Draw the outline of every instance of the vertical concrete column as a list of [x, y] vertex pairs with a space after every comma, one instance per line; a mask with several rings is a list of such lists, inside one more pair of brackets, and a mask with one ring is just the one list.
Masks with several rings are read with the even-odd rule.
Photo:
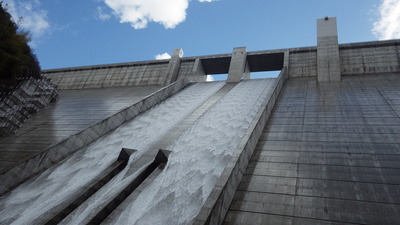
[[289, 54], [290, 54], [289, 50], [285, 50], [284, 53], [284, 58], [283, 67], [286, 67], [288, 70], [289, 66]]
[[283, 73], [284, 79], [283, 77], [283, 82], [290, 76], [289, 69], [290, 52], [289, 50], [285, 50], [284, 53], [283, 66], [281, 71], [280, 74], [281, 76]]
[[172, 55], [165, 73], [164, 86], [166, 86], [173, 82], [177, 80], [178, 75], [180, 66], [180, 58], [183, 57], [183, 50], [180, 48], [175, 48]]
[[317, 56], [318, 78], [318, 82], [332, 82], [341, 80], [340, 69], [339, 49], [338, 42], [337, 25], [335, 17], [325, 17], [317, 20], [317, 40], [318, 44], [317, 49]]
[[196, 58], [194, 63], [192, 71], [192, 75], [190, 76], [190, 80], [194, 82], [199, 82], [206, 81], [207, 76], [206, 75], [205, 70], [200, 59], [198, 58]]
[[227, 82], [240, 82], [244, 75], [247, 60], [245, 59], [247, 58], [246, 47], [241, 47], [237, 48], [234, 48], [233, 51], [229, 68], [228, 77]]
[[244, 74], [243, 79], [246, 80], [250, 79], [251, 75], [250, 69], [247, 59], [246, 62], [245, 70]]

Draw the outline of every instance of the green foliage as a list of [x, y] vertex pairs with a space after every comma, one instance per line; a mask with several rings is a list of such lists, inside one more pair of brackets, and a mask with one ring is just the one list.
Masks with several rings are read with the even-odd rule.
[[11, 15], [6, 11], [7, 5], [0, 1], [0, 90], [6, 89], [10, 86], [17, 84], [19, 80], [31, 77], [39, 78], [41, 76], [39, 63], [28, 44], [29, 40], [27, 33], [18, 32], [18, 26], [12, 20]]

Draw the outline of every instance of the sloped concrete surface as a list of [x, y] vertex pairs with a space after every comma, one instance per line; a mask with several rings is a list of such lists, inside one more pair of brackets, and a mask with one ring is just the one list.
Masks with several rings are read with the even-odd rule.
[[[13, 135], [0, 138], [0, 179], [2, 184], [0, 190], [0, 195], [4, 192], [3, 188], [12, 184], [19, 177], [26, 177], [46, 161], [51, 161], [56, 159], [49, 156], [41, 155], [51, 149], [60, 145], [68, 151], [72, 151], [81, 144], [89, 143], [115, 124], [105, 120], [138, 102], [161, 88], [160, 86], [137, 86], [135, 87], [127, 87], [100, 89], [64, 90], [60, 92], [61, 97], [58, 102], [49, 104], [47, 108], [34, 115]], [[101, 130], [87, 130], [102, 121], [108, 122], [100, 126]], [[20, 167], [14, 176], [10, 176], [10, 170], [18, 166]], [[36, 157], [40, 157], [34, 160], [34, 165], [29, 161]], [[9, 181], [7, 177], [13, 178], [13, 182]], [[121, 120], [120, 115], [116, 120]], [[74, 144], [67, 144], [70, 142]]]
[[292, 78], [287, 81], [264, 131], [260, 138], [253, 156], [245, 172], [223, 224], [375, 224], [400, 224], [400, 107], [400, 74], [374, 74], [376, 75], [344, 76], [342, 82], [318, 85], [315, 78]]
[[0, 138], [0, 171], [6, 169], [8, 165], [12, 165], [13, 163], [28, 158], [29, 154], [37, 152], [71, 135], [80, 131], [109, 116], [114, 114], [120, 110], [131, 105], [146, 96], [158, 90], [160, 86], [150, 86], [148, 87], [128, 87], [103, 89], [69, 90], [65, 90], [61, 91], [61, 96], [58, 102], [50, 104], [48, 108], [30, 118], [24, 126], [13, 136]]
[[263, 98], [263, 102], [260, 107], [254, 107], [257, 111], [256, 115], [247, 131], [236, 148], [227, 165], [221, 175], [220, 175], [216, 184], [194, 221], [193, 225], [214, 224], [220, 224], [222, 223], [232, 201], [236, 190], [253, 153], [258, 140], [262, 132], [266, 122], [271, 113], [277, 98], [287, 77], [286, 69], [283, 69], [277, 79], [271, 79], [268, 95]]

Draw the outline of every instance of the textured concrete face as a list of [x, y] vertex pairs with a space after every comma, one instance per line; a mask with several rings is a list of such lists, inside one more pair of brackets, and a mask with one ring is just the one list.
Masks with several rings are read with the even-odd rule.
[[288, 65], [289, 71], [289, 77], [297, 77], [312, 76], [316, 77], [317, 75], [317, 49], [315, 48], [308, 48], [303, 50], [297, 51], [288, 51], [288, 55], [290, 54]]
[[399, 190], [400, 186], [400, 156], [399, 152], [400, 128], [400, 93], [399, 89], [400, 81], [399, 74], [344, 76], [342, 82], [317, 84], [314, 78], [292, 78], [287, 80], [264, 131], [259, 140], [254, 153], [240, 183], [223, 225], [233, 224], [238, 225], [250, 224], [254, 225], [281, 224], [400, 224]]
[[229, 68], [228, 77], [227, 81], [230, 82], [240, 82], [244, 75], [246, 64], [246, 60], [247, 56], [246, 49], [245, 47], [241, 47], [239, 48], [234, 48]]
[[364, 74], [373, 73], [396, 72], [400, 71], [400, 50], [398, 42], [392, 40], [390, 41], [380, 41], [364, 43], [344, 44], [340, 45], [340, 56], [341, 74], [344, 75]]
[[317, 21], [317, 37], [318, 41], [317, 52], [318, 81], [323, 82], [340, 81], [341, 77], [340, 72], [340, 66], [339, 51], [337, 31], [336, 18], [327, 18], [319, 19]]
[[160, 86], [142, 86], [140, 87], [127, 87], [103, 89], [67, 90], [61, 91], [61, 96], [58, 102], [52, 103], [46, 108], [31, 117], [23, 127], [13, 136], [0, 138], [0, 173], [7, 169], [7, 166], [15, 164], [29, 158], [62, 140], [87, 128], [98, 122], [139, 101], [146, 96], [160, 89]]
[[196, 58], [194, 63], [192, 71], [192, 75], [187, 77], [193, 82], [199, 82], [206, 81], [206, 74], [203, 66], [200, 59], [198, 58]]
[[83, 67], [79, 67], [60, 69], [41, 71], [47, 77], [62, 90], [69, 89], [81, 89], [98, 88], [121, 87], [131, 86], [150, 85], [162, 85], [164, 81], [165, 70], [168, 68], [168, 60], [158, 60], [154, 61], [137, 63], [130, 63], [106, 65], [102, 65]]

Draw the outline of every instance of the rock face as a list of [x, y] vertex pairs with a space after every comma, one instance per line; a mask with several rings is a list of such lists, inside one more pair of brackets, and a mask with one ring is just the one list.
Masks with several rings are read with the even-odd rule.
[[57, 86], [51, 83], [49, 79], [45, 78], [36, 79], [34, 78], [30, 78], [19, 83], [17, 87], [11, 91], [4, 92], [1, 94], [0, 113], [0, 136], [7, 136], [16, 132], [31, 115], [46, 107], [48, 103], [58, 100], [59, 95]]

